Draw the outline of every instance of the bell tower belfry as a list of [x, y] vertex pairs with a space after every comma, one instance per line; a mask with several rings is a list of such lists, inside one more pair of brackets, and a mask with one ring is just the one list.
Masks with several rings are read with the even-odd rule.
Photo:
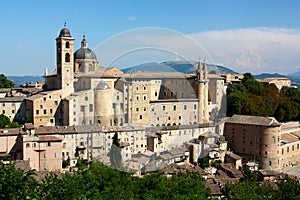
[[70, 94], [74, 92], [74, 88], [73, 84], [74, 78], [74, 69], [73, 71], [74, 63], [73, 59], [74, 51], [74, 40], [71, 35], [69, 30], [66, 27], [66, 22], [63, 29], [61, 30], [59, 35], [56, 39], [56, 49], [57, 61], [56, 65], [57, 77], [57, 81], [56, 81], [58, 89], [62, 89], [62, 97], [68, 96]]

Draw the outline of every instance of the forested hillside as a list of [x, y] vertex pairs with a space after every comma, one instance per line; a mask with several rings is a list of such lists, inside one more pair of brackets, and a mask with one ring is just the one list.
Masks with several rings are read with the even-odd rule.
[[295, 120], [300, 120], [300, 92], [298, 89], [294, 88], [283, 89], [279, 91], [276, 86], [272, 84], [265, 86], [261, 83], [255, 80], [255, 79], [250, 73], [246, 73], [242, 82], [242, 84], [233, 84], [228, 87], [227, 92], [227, 116], [231, 116], [235, 114], [251, 115], [262, 116], [267, 116], [274, 117], [280, 122]]

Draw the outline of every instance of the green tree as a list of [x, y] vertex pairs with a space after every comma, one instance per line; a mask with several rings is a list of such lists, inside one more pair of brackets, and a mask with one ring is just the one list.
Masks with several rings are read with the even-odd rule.
[[243, 176], [240, 180], [240, 181], [235, 183], [234, 185], [228, 184], [226, 184], [225, 189], [225, 193], [229, 200], [230, 199], [239, 199], [243, 200], [250, 199], [260, 199], [262, 200], [267, 199], [271, 199], [274, 195], [274, 191], [273, 187], [272, 187], [266, 183], [259, 183], [258, 180], [257, 176], [252, 172], [251, 172], [249, 168], [245, 166], [244, 168], [243, 166]]
[[15, 168], [14, 164], [4, 165], [1, 161], [0, 164], [0, 188], [1, 192], [0, 195], [0, 199], [33, 199], [39, 196], [36, 192], [36, 189], [38, 185], [37, 181], [34, 179], [33, 174], [34, 176], [34, 171], [30, 171], [24, 172], [23, 170]]
[[283, 122], [293, 120], [300, 121], [300, 90], [293, 88], [286, 89], [279, 91], [275, 84], [272, 84], [265, 86], [254, 79], [253, 75], [249, 73], [245, 73], [241, 84], [234, 84], [230, 85], [227, 89], [227, 116], [231, 116], [235, 114], [251, 115], [258, 116], [273, 116], [279, 121]]
[[217, 71], [216, 70], [212, 70], [208, 73], [211, 74], [217, 74]]
[[227, 116], [231, 116], [235, 114], [242, 114], [243, 102], [245, 98], [245, 97], [241, 92], [237, 91], [238, 92], [233, 92], [227, 96]]
[[14, 86], [13, 82], [7, 79], [7, 78], [4, 74], [0, 74], [0, 88], [13, 88]]
[[122, 167], [122, 163], [121, 150], [117, 132], [115, 132], [115, 133], [112, 139], [113, 139], [112, 145], [111, 147], [110, 154], [109, 152], [111, 165], [114, 169], [121, 169]]
[[1, 114], [0, 117], [0, 128], [16, 128], [21, 126], [16, 122], [11, 122], [9, 118], [5, 115]]
[[282, 200], [287, 199], [293, 200], [300, 199], [300, 186], [299, 184], [296, 180], [292, 179], [287, 176], [285, 179], [285, 180], [279, 182], [278, 184], [278, 188], [275, 192], [274, 199]]

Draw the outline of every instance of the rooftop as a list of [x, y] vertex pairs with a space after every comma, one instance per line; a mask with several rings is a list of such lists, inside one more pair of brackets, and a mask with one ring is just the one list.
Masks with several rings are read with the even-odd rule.
[[279, 126], [281, 125], [275, 118], [271, 117], [253, 116], [247, 115], [234, 115], [225, 122], [227, 123], [243, 124], [252, 125], [270, 126]]

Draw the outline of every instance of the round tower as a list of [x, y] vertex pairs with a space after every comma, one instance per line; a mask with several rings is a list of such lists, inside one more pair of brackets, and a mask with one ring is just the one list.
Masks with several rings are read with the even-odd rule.
[[112, 126], [114, 125], [114, 121], [112, 105], [112, 90], [106, 82], [102, 81], [95, 87], [94, 91], [95, 95], [94, 103], [95, 101], [95, 122], [100, 124], [102, 126]]

